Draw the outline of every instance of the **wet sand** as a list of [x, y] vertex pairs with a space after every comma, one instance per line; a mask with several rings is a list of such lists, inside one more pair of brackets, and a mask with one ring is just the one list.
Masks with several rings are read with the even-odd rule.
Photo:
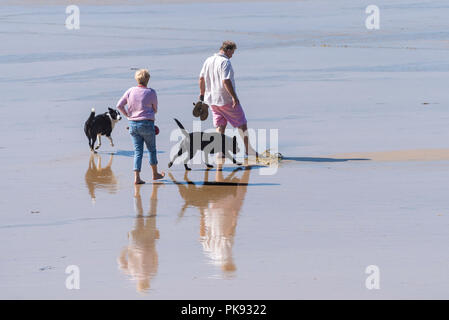
[[[448, 298], [449, 277], [447, 184], [449, 180], [447, 131], [449, 98], [446, 92], [449, 68], [447, 33], [449, 5], [444, 1], [381, 1], [381, 30], [374, 32], [364, 29], [364, 8], [348, 0], [269, 3], [186, 3], [131, 6], [81, 6], [81, 29], [75, 32], [64, 29], [65, 6], [4, 6], [0, 15], [0, 38], [5, 45], [0, 52], [0, 81], [4, 98], [0, 100], [1, 167], [0, 200], [0, 299], [86, 299], [93, 298], [116, 299], [377, 299]], [[192, 102], [197, 96], [197, 77], [203, 60], [214, 52], [222, 39], [234, 39], [239, 47], [232, 61], [236, 74], [237, 89], [251, 128], [279, 129], [279, 150], [285, 157], [274, 175], [261, 175], [261, 167], [239, 168], [227, 163], [221, 172], [198, 164], [186, 175], [182, 164], [167, 169], [176, 117], [192, 131]], [[93, 106], [100, 112], [114, 104], [133, 82], [133, 67], [149, 67], [151, 74], [150, 86], [157, 89], [160, 107], [156, 122], [161, 131], [157, 139], [159, 165], [168, 177], [152, 185], [149, 166], [144, 166], [142, 176], [148, 183], [136, 189], [132, 182], [132, 148], [125, 119], [113, 131], [115, 148], [104, 143], [98, 155], [91, 155], [82, 128]], [[367, 290], [365, 268], [370, 265], [380, 266], [380, 290]], [[67, 290], [65, 269], [72, 264], [80, 267], [80, 290]], [[210, 117], [202, 128], [212, 128]]]
[[[237, 0], [125, 0], [127, 1], [119, 0], [78, 0], [74, 3], [73, 1], [67, 0], [4, 0], [0, 5], [67, 5], [65, 6], [76, 4], [77, 5], [122, 5], [133, 5], [164, 4], [172, 4], [195, 3], [225, 3], [240, 2]], [[245, 0], [245, 2], [273, 2], [268, 0]], [[293, 0], [279, 0], [279, 2], [296, 2]]]
[[356, 153], [338, 154], [331, 156], [337, 159], [356, 158], [361, 158], [368, 159], [374, 161], [398, 161], [402, 162], [407, 161], [449, 161], [449, 149], [424, 149], [422, 150], [402, 150], [392, 151], [376, 152]]

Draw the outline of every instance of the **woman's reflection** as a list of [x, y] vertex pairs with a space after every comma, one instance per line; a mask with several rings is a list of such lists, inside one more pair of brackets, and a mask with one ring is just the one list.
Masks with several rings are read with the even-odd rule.
[[187, 184], [177, 182], [169, 172], [169, 175], [173, 182], [177, 184], [179, 192], [185, 202], [179, 215], [182, 218], [187, 207], [197, 207], [201, 213], [200, 224], [200, 240], [204, 251], [208, 256], [213, 264], [220, 266], [223, 271], [225, 276], [232, 276], [236, 268], [232, 252], [238, 217], [240, 211], [243, 204], [246, 193], [250, 175], [250, 166], [244, 170], [241, 179], [235, 176], [238, 171], [243, 170], [240, 168], [236, 169], [225, 178], [222, 170], [218, 169], [215, 174], [215, 182], [209, 182], [208, 177], [209, 171], [205, 171], [204, 183], [200, 184], [196, 184], [188, 179], [187, 173], [183, 176]]
[[158, 254], [156, 248], [156, 240], [159, 239], [159, 231], [156, 227], [157, 201], [158, 188], [163, 184], [153, 184], [153, 187], [150, 202], [150, 207], [148, 215], [144, 216], [140, 191], [142, 185], [135, 185], [135, 208], [137, 216], [135, 220], [135, 228], [128, 233], [129, 244], [122, 251], [118, 259], [119, 267], [124, 273], [130, 275], [136, 283], [137, 291], [142, 292], [149, 290], [151, 280], [156, 274], [158, 270]]
[[[93, 203], [95, 203], [96, 197], [96, 193], [95, 193], [97, 189], [104, 189], [111, 193], [116, 193], [118, 189], [118, 183], [116, 178], [111, 168], [113, 159], [113, 155], [111, 153], [109, 161], [106, 167], [102, 167], [101, 162], [101, 156], [97, 154], [91, 154], [89, 162], [89, 166], [86, 172], [85, 177], [85, 181], [90, 195]], [[95, 157], [97, 157], [97, 163], [95, 163]]]

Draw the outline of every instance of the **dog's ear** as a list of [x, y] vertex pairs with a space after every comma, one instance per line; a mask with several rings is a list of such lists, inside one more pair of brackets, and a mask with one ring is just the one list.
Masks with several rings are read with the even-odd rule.
[[109, 111], [113, 111], [115, 110], [109, 107], [108, 108]]

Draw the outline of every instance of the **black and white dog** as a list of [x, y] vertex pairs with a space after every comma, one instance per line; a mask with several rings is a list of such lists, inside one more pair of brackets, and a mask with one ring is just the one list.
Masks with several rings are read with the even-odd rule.
[[[108, 108], [109, 111], [99, 115], [95, 116], [95, 109], [92, 109], [91, 113], [89, 117], [85, 123], [84, 131], [89, 141], [89, 146], [91, 151], [95, 152], [101, 145], [101, 135], [106, 136], [110, 141], [112, 148], [114, 145], [111, 136], [112, 131], [116, 123], [122, 118], [119, 111], [115, 110], [111, 108]], [[99, 142], [98, 146], [94, 149], [94, 145], [98, 137]]]
[[226, 157], [232, 160], [233, 164], [242, 165], [238, 163], [232, 155], [240, 152], [237, 142], [236, 136], [232, 137], [233, 138], [217, 132], [196, 132], [188, 133], [181, 123], [176, 119], [174, 119], [181, 130], [185, 138], [181, 143], [178, 151], [168, 165], [169, 169], [172, 165], [176, 158], [187, 152], [188, 154], [184, 162], [185, 170], [192, 170], [187, 166], [187, 162], [192, 159], [198, 151], [204, 152], [206, 165], [209, 169], [214, 167], [208, 163], [208, 155], [221, 152]]

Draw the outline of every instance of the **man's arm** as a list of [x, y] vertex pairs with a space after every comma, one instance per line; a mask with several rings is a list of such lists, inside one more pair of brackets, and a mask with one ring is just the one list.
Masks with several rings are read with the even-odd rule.
[[222, 81], [225, 88], [232, 97], [233, 101], [233, 108], [235, 108], [239, 103], [239, 101], [236, 94], [231, 81], [230, 79], [226, 79]]
[[204, 77], [200, 77], [199, 81], [200, 93], [200, 100], [202, 101], [204, 100], [205, 88], [205, 81]]

